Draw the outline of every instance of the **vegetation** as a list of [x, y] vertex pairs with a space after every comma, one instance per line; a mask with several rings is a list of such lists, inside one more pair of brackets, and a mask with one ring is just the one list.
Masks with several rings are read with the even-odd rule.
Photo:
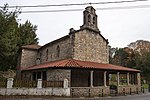
[[20, 13], [19, 9], [16, 8], [15, 11], [11, 12], [10, 12], [8, 8], [8, 4], [6, 4], [4, 8], [0, 9], [0, 71], [5, 71], [9, 69], [16, 69], [17, 63], [17, 61], [19, 49], [22, 45], [33, 44], [37, 44], [38, 42], [38, 38], [36, 37], [36, 33], [35, 33], [37, 29], [37, 26], [33, 25], [28, 21], [25, 22], [25, 24], [19, 24], [18, 19], [18, 15], [19, 17]]
[[114, 64], [128, 67], [137, 69], [141, 70], [142, 78], [148, 81], [149, 83], [150, 81], [150, 76], [149, 78], [150, 74], [150, 43], [149, 41], [145, 41], [141, 40], [139, 41], [135, 41], [137, 42], [131, 43], [128, 47], [122, 48], [118, 48], [120, 49], [116, 48], [115, 51], [113, 47], [114, 54], [113, 57], [111, 52], [110, 59], [110, 63]]
[[142, 86], [144, 89], [148, 89], [149, 87], [149, 85], [147, 84], [142, 84]]

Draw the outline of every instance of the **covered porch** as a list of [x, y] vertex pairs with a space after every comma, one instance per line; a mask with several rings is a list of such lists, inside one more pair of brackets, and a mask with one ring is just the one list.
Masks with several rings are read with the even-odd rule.
[[[128, 71], [105, 70], [95, 69], [72, 69], [71, 72], [71, 92], [72, 96], [88, 97], [99, 96], [105, 96], [109, 95], [114, 94], [114, 93], [118, 95], [125, 94], [136, 93], [141, 91], [140, 77], [140, 73], [136, 72]], [[110, 92], [113, 91], [115, 92]]]
[[61, 81], [65, 79], [67, 79], [69, 83], [68, 85], [70, 89], [70, 93], [72, 97], [88, 97], [107, 96], [113, 94], [111, 93], [120, 94], [126, 94], [139, 93], [141, 90], [140, 71], [138, 70], [120, 66], [109, 64], [104, 64], [93, 62], [85, 61], [70, 59], [65, 59], [67, 60], [62, 60], [58, 61], [50, 62], [43, 64], [35, 66], [30, 67], [22, 70], [24, 71], [39, 70], [39, 71], [45, 69], [46, 73], [47, 80], [54, 81]]

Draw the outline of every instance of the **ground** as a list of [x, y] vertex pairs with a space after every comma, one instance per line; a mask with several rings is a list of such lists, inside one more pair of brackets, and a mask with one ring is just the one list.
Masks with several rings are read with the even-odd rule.
[[[11, 98], [11, 100], [150, 100], [150, 93], [146, 93], [148, 94], [133, 95], [123, 96], [109, 97], [94, 98], [19, 98], [21, 99], [17, 98]], [[10, 100], [10, 98], [0, 98], [2, 100]]]

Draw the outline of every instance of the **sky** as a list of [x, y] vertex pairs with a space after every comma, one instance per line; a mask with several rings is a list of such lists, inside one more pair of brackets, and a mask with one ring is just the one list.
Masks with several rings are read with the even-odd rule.
[[[134, 42], [137, 40], [146, 40], [150, 41], [150, 0], [146, 0], [148, 1], [129, 2], [113, 4], [97, 4], [86, 5], [61, 7], [59, 6], [52, 7], [34, 8], [20, 8], [22, 12], [25, 11], [53, 10], [74, 9], [82, 9], [81, 11], [59, 12], [36, 13], [21, 13], [19, 16], [19, 23], [25, 23], [26, 20], [29, 20], [33, 25], [37, 25], [38, 27], [36, 32], [37, 36], [39, 39], [39, 44], [42, 45], [62, 37], [63, 36], [68, 35], [69, 31], [70, 28], [74, 28], [76, 30], [80, 29], [80, 27], [83, 23], [83, 12], [86, 6], [93, 6], [95, 9], [100, 8], [117, 7], [132, 6], [145, 5], [149, 5], [149, 7], [147, 8], [124, 9], [118, 9], [100, 10], [96, 10], [96, 14], [98, 15], [98, 26], [101, 33], [109, 42], [110, 47], [126, 47], [129, 43]], [[63, 4], [90, 3], [104, 2], [123, 1], [133, 1], [131, 0], [0, 0], [0, 6], [2, 6], [7, 3], [11, 6], [23, 6], [44, 5], [49, 5]]]

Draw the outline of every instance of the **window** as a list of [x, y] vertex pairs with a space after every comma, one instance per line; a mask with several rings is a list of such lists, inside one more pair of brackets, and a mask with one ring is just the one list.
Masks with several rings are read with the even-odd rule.
[[88, 15], [88, 20], [89, 24], [91, 21], [91, 17], [92, 16]]
[[61, 47], [57, 46], [57, 57], [61, 56], [60, 55], [60, 48]]
[[40, 53], [40, 64], [42, 61], [42, 53]]
[[46, 62], [48, 59], [48, 48], [46, 51]]
[[96, 22], [96, 18], [94, 16], [93, 18], [93, 24], [97, 23]]
[[38, 72], [33, 72], [32, 75], [32, 80], [39, 80], [37, 79], [47, 80], [47, 76], [46, 71], [36, 71]]

